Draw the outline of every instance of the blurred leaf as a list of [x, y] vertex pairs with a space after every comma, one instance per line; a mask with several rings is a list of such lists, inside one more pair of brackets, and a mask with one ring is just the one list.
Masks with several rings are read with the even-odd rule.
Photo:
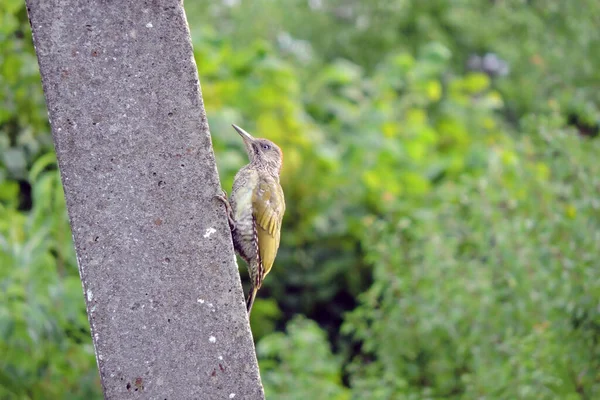
[[51, 165], [56, 164], [56, 155], [53, 153], [47, 153], [36, 160], [31, 167], [29, 173], [29, 181], [33, 182], [37, 181], [39, 174]]

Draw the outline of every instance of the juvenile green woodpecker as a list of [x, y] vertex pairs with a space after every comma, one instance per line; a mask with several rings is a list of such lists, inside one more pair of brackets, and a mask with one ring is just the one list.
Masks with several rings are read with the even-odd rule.
[[250, 162], [239, 170], [234, 179], [232, 191], [228, 201], [225, 192], [217, 197], [226, 205], [235, 250], [247, 264], [249, 271], [251, 287], [247, 300], [247, 310], [250, 314], [257, 292], [260, 288], [265, 277], [271, 271], [279, 246], [282, 220], [285, 210], [284, 194], [279, 179], [283, 158], [280, 148], [268, 139], [256, 138], [234, 124], [233, 127], [242, 137]]

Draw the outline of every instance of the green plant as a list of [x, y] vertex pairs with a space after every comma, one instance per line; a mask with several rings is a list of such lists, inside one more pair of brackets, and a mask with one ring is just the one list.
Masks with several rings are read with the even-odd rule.
[[[15, 199], [8, 204], [0, 204], [0, 303], [0, 368], [0, 397], [25, 399], [56, 398], [87, 399], [91, 396], [100, 397], [99, 381], [80, 282], [70, 237], [70, 228], [66, 214], [64, 197], [59, 176], [55, 168], [55, 157], [53, 153], [48, 153], [33, 164], [28, 178], [32, 185], [32, 197], [33, 207], [29, 213], [18, 212]], [[49, 167], [54, 167], [52, 171], [44, 171]]]
[[[374, 284], [361, 298], [361, 305], [347, 317], [344, 330], [362, 342], [362, 351], [351, 366], [352, 384], [362, 398], [370, 393], [380, 393], [375, 398], [477, 398], [596, 398], [600, 390], [596, 374], [600, 354], [597, 306], [600, 302], [600, 281], [594, 265], [600, 227], [597, 194], [600, 183], [595, 155], [599, 149], [597, 142], [583, 141], [570, 131], [560, 129], [561, 119], [533, 118], [524, 124], [533, 130], [514, 144], [490, 148], [486, 173], [442, 185], [409, 215], [398, 220], [379, 219], [373, 222], [365, 246], [374, 265]], [[381, 379], [390, 384], [382, 388]]]

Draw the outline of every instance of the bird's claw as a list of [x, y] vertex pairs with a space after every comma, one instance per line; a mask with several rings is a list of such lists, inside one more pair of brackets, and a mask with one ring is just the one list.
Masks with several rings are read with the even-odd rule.
[[221, 193], [217, 195], [215, 195], [215, 198], [219, 199], [224, 205], [226, 209], [230, 230], [233, 232], [235, 229], [235, 221], [233, 217], [233, 211], [229, 202], [227, 198], [227, 194], [225, 190], [221, 189]]

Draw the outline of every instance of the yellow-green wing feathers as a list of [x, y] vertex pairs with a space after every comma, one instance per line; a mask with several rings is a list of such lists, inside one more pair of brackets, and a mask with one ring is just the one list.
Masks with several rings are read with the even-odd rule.
[[280, 229], [285, 207], [282, 189], [276, 180], [261, 180], [256, 187], [253, 194], [253, 209], [259, 245], [259, 253], [264, 272], [262, 278], [268, 274], [274, 262], [280, 242]]

